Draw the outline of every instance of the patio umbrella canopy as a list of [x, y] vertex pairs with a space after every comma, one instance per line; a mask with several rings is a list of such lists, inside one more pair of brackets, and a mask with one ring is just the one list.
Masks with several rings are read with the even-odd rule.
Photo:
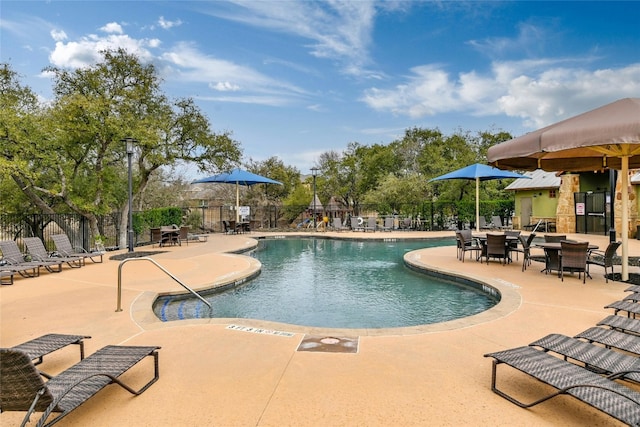
[[443, 180], [459, 179], [470, 180], [475, 180], [476, 185], [475, 192], [475, 197], [476, 203], [475, 207], [476, 215], [476, 231], [479, 231], [479, 182], [498, 179], [521, 178], [529, 179], [529, 177], [523, 175], [482, 164], [477, 163], [471, 165], [432, 179], [428, 182]]
[[193, 181], [192, 184], [201, 183], [236, 183], [236, 221], [239, 222], [239, 185], [249, 186], [262, 183], [267, 184], [274, 184], [283, 185], [281, 182], [237, 168], [228, 173], [223, 173]]
[[534, 170], [539, 168], [548, 171], [564, 171], [577, 172], [614, 169], [621, 171], [622, 221], [622, 280], [628, 280], [628, 238], [629, 230], [628, 203], [629, 169], [640, 168], [640, 98], [625, 98], [543, 128], [489, 148], [487, 156], [489, 163], [495, 166], [508, 169]]

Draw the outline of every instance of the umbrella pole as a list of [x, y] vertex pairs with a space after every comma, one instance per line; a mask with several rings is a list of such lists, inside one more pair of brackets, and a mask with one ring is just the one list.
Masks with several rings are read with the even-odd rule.
[[621, 217], [622, 225], [621, 229], [622, 237], [622, 281], [626, 281], [629, 279], [628, 264], [628, 237], [629, 233], [628, 214], [628, 192], [629, 180], [628, 171], [629, 157], [623, 156], [621, 159], [621, 186], [622, 208]]
[[475, 206], [476, 214], [476, 231], [478, 232], [480, 231], [479, 224], [479, 181], [480, 181], [478, 177], [476, 177], [476, 202]]
[[239, 184], [236, 180], [236, 224], [239, 224], [240, 220], [239, 219]]

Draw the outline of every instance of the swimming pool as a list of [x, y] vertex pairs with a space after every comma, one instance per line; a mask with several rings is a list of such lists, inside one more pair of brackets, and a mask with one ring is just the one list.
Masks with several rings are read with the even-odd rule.
[[[211, 318], [247, 318], [273, 321], [304, 326], [335, 328], [388, 328], [431, 324], [473, 315], [493, 307], [497, 302], [494, 297], [475, 289], [413, 271], [404, 265], [403, 257], [406, 252], [421, 248], [454, 244], [453, 240], [362, 241], [315, 238], [262, 239], [252, 255], [262, 262], [262, 272], [258, 277], [237, 288], [204, 296], [212, 305]], [[194, 298], [168, 296], [157, 299], [154, 305], [154, 312], [162, 321], [209, 317], [209, 310], [202, 302]]]

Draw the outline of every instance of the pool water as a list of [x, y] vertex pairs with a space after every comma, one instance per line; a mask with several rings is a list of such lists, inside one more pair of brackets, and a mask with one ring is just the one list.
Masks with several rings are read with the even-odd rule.
[[[262, 272], [258, 277], [237, 288], [204, 296], [212, 305], [211, 318], [251, 318], [312, 327], [343, 328], [389, 328], [436, 323], [468, 316], [484, 311], [496, 304], [496, 299], [478, 290], [438, 279], [411, 270], [403, 264], [404, 253], [421, 248], [454, 244], [453, 240], [393, 241], [362, 241], [306, 238], [262, 239], [252, 255], [262, 262]], [[154, 310], [161, 320], [171, 320], [202, 317], [209, 317], [209, 308], [196, 298], [163, 297], [154, 303]]]

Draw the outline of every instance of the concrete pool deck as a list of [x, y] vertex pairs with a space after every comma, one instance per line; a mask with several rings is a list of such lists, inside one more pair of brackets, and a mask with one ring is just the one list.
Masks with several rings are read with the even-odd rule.
[[[484, 353], [524, 345], [550, 333], [577, 334], [613, 312], [602, 307], [623, 297], [627, 284], [604, 280], [602, 268], [594, 267], [586, 284], [570, 274], [562, 283], [557, 276], [540, 273], [542, 265], [534, 262], [526, 272], [521, 272], [521, 260], [505, 266], [493, 261], [489, 264], [456, 260], [455, 247], [426, 248], [415, 253], [413, 262], [491, 283], [505, 292], [505, 299], [489, 312], [452, 322], [428, 326], [382, 330], [327, 330], [243, 319], [207, 319], [162, 323], [152, 315], [150, 305], [156, 293], [179, 292], [181, 288], [149, 262], [127, 262], [122, 268], [122, 312], [116, 312], [118, 261], [107, 259], [100, 265], [89, 262], [81, 269], [64, 268], [62, 273], [43, 273], [37, 278], [15, 280], [15, 285], [0, 287], [0, 346], [9, 347], [50, 332], [92, 335], [86, 342], [87, 355], [108, 344], [160, 345], [160, 380], [138, 398], [115, 386], [108, 387], [61, 421], [58, 426], [117, 426], [328, 426], [521, 425], [606, 426], [617, 425], [614, 419], [568, 396], [557, 397], [531, 409], [521, 409], [490, 391], [491, 360], [483, 357]], [[253, 258], [225, 253], [253, 247], [260, 232], [234, 236], [211, 234], [206, 242], [166, 248], [140, 247], [135, 251], [167, 251], [152, 258], [193, 289], [244, 278], [258, 268]], [[305, 335], [336, 337], [359, 335], [358, 353], [297, 351]], [[533, 379], [508, 368], [499, 369], [498, 381], [526, 400], [533, 400], [550, 390]], [[388, 232], [382, 233], [330, 232], [317, 235], [344, 238], [422, 238], [453, 237], [453, 232]], [[78, 361], [77, 348], [73, 346], [46, 356], [41, 369], [56, 374]], [[151, 363], [143, 363], [122, 377], [134, 385], [143, 384], [152, 372]], [[21, 412], [0, 413], [0, 426], [18, 425], [25, 414]], [[570, 235], [577, 240], [587, 240], [605, 248], [608, 236]], [[640, 241], [630, 240], [630, 255], [640, 255]], [[266, 329], [262, 331], [229, 329], [229, 324]], [[276, 335], [269, 331], [292, 332], [291, 336]]]

